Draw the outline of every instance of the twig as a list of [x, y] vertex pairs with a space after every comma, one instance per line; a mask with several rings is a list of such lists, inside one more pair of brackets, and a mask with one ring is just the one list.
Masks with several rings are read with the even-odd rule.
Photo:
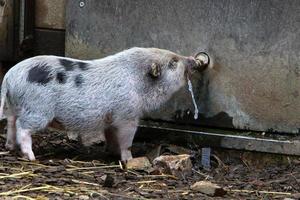
[[103, 195], [104, 194], [112, 196], [121, 197], [123, 199], [127, 199], [142, 200], [149, 200], [149, 199], [141, 197], [136, 197], [124, 195], [113, 193], [111, 193], [106, 190], [97, 190], [97, 192], [92, 190], [82, 190], [89, 193], [92, 193], [99, 194], [99, 193]]
[[140, 176], [140, 174], [138, 174], [138, 173], [131, 170], [127, 170], [128, 172], [133, 174], [137, 176]]
[[100, 166], [105, 165], [106, 165], [106, 164], [98, 162], [99, 163], [95, 163], [94, 159], [92, 162], [78, 161], [70, 159], [67, 159], [67, 161], [69, 161], [71, 163], [86, 164], [92, 164], [93, 166], [102, 165]]
[[0, 155], [7, 155], [11, 152], [7, 151], [5, 152], [0, 152]]
[[124, 170], [123, 166], [121, 161], [119, 159], [119, 166], [121, 170]]
[[175, 190], [177, 189], [173, 190], [164, 190], [154, 189], [142, 188], [142, 190], [146, 191], [161, 192], [174, 193], [178, 193], [191, 192], [188, 190]]
[[292, 193], [286, 192], [282, 192], [270, 191], [266, 191], [250, 190], [245, 190], [231, 189], [227, 189], [225, 190], [229, 192], [244, 193], [255, 193], [264, 194], [268, 194], [283, 195], [292, 195]]
[[19, 189], [21, 190], [25, 189], [31, 186], [33, 184], [28, 184], [24, 186]]
[[20, 176], [31, 175], [29, 176], [34, 176], [36, 175], [32, 174], [32, 172], [23, 172], [19, 173], [13, 174], [2, 176], [0, 176], [0, 179], [11, 178], [22, 178], [18, 176]]
[[70, 180], [75, 183], [88, 185], [99, 186], [101, 186], [99, 184], [95, 183], [87, 182], [74, 179]]
[[193, 171], [202, 176], [205, 177], [205, 180], [209, 179], [213, 179], [213, 177], [211, 177], [211, 176], [200, 172], [194, 169], [192, 169]]
[[79, 167], [66, 169], [66, 171], [70, 171], [81, 170], [87, 170], [96, 169], [100, 169], [115, 168], [119, 168], [119, 165], [112, 165], [108, 166], [104, 166], [92, 167]]
[[38, 166], [46, 168], [54, 168], [58, 166], [50, 166], [38, 163], [34, 162], [22, 162], [22, 161], [19, 163], [27, 165], [31, 165]]
[[41, 190], [45, 189], [49, 189], [51, 186], [46, 185], [46, 186], [37, 187], [26, 189], [21, 189], [12, 191], [2, 192], [1, 191], [0, 196], [6, 196], [18, 193], [33, 191]]
[[[46, 184], [45, 186], [49, 186], [49, 189], [45, 190], [48, 191], [53, 192], [54, 191], [55, 192], [60, 191], [61, 192], [62, 191], [73, 195], [77, 193], [75, 192], [73, 192], [68, 189], [70, 188], [61, 188], [51, 185]], [[79, 189], [75, 188], [76, 189], [72, 189], [76, 191]], [[51, 189], [53, 190], [50, 190]]]
[[171, 178], [177, 180], [178, 178], [177, 177], [172, 175], [163, 174], [161, 175], [144, 175], [142, 176], [140, 175], [137, 177], [142, 178], [148, 178], [146, 177], [153, 178], [157, 178], [166, 177]]
[[143, 181], [131, 182], [129, 183], [136, 184], [146, 184], [158, 182], [155, 180], [150, 180], [148, 181]]
[[35, 198], [33, 198], [26, 196], [22, 195], [18, 195], [11, 198], [14, 199], [21, 199], [19, 198], [23, 199], [30, 200], [35, 200]]
[[213, 154], [212, 157], [214, 157], [217, 161], [219, 166], [222, 166], [223, 168], [227, 168], [227, 167], [217, 155]]

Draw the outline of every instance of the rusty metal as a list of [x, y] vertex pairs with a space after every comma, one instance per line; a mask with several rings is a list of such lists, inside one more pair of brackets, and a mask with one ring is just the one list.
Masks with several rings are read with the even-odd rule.
[[194, 56], [196, 60], [197, 65], [196, 69], [200, 72], [204, 71], [209, 65], [210, 63], [210, 59], [209, 55], [205, 52], [200, 52], [198, 53]]
[[16, 7], [16, 2], [14, 1], [1, 0], [0, 5], [0, 60], [9, 60], [13, 58], [14, 52], [14, 17], [13, 14], [15, 5]]
[[23, 37], [20, 37], [20, 53], [23, 54], [19, 56], [24, 58], [28, 57], [33, 56], [33, 47], [34, 37], [35, 17], [35, 12], [33, 12], [35, 9], [35, 1], [33, 0], [25, 0], [23, 6], [24, 6], [23, 10], [24, 12], [24, 16], [21, 20], [23, 21], [19, 24], [22, 24], [23, 26], [22, 33], [19, 34]]
[[149, 121], [142, 121], [137, 133], [136, 140], [143, 140], [150, 141], [154, 143], [171, 143], [191, 147], [210, 147], [231, 149], [270, 153], [300, 156], [300, 142], [299, 138], [288, 135], [277, 137], [263, 136], [260, 134], [253, 132], [250, 135], [250, 132], [239, 132], [231, 130], [202, 129], [198, 127], [194, 127], [178, 125], [167, 123], [157, 123]]
[[[35, 26], [40, 29], [63, 30], [65, 29], [65, 16], [66, 0], [35, 0], [36, 7], [35, 12], [36, 18], [35, 22]], [[75, 3], [75, 0], [70, 2]]]
[[32, 52], [34, 32], [34, 0], [13, 0], [11, 1], [4, 1], [0, 2], [0, 61], [15, 61], [20, 60], [27, 57], [32, 56]]

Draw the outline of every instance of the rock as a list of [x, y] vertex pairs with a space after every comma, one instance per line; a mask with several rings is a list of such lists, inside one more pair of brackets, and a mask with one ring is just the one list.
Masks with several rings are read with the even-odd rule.
[[106, 177], [102, 177], [105, 179], [103, 185], [105, 187], [111, 187], [109, 188], [113, 187], [114, 183], [114, 178], [112, 176], [108, 175], [104, 176]]
[[107, 177], [106, 173], [105, 175], [103, 175], [99, 178], [103, 181], [105, 181]]
[[161, 148], [163, 147], [160, 145], [155, 146], [157, 147], [151, 148], [153, 149], [149, 152], [147, 154], [148, 159], [152, 162], [153, 160], [159, 156], [160, 156]]
[[89, 200], [90, 199], [89, 196], [85, 195], [82, 195], [78, 196], [78, 199], [81, 200]]
[[152, 167], [152, 166], [148, 158], [146, 157], [136, 157], [138, 158], [134, 158], [127, 161], [126, 166], [127, 169], [138, 170], [146, 170]]
[[300, 193], [296, 193], [292, 195], [292, 198], [299, 199], [300, 199]]
[[290, 198], [285, 198], [282, 200], [294, 200], [296, 199]]
[[194, 191], [200, 192], [207, 195], [212, 196], [224, 196], [226, 193], [226, 191], [221, 187], [216, 184], [212, 183], [208, 181], [201, 181], [194, 183], [191, 187], [191, 189]]
[[186, 154], [181, 154], [183, 155], [168, 155], [160, 156], [156, 158], [153, 160], [153, 164], [160, 172], [161, 173], [169, 174], [180, 177], [190, 174], [192, 171], [192, 164], [190, 159], [190, 155]]

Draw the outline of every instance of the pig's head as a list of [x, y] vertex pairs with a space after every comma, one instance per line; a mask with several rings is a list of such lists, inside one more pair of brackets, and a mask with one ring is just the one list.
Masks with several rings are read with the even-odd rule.
[[144, 111], [151, 111], [158, 108], [162, 104], [168, 100], [174, 93], [184, 86], [187, 82], [187, 78], [191, 73], [192, 69], [196, 67], [196, 60], [192, 57], [188, 57], [182, 56], [167, 50], [158, 49], [154, 48], [133, 48], [131, 56], [137, 58], [135, 66], [136, 66], [135, 70], [139, 72], [139, 83], [143, 83], [138, 87], [138, 93], [142, 94], [143, 103], [142, 101]]

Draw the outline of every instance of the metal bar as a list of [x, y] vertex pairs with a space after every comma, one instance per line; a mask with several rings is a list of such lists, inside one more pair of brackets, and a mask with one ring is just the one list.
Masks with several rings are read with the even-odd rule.
[[[281, 154], [290, 155], [295, 155], [300, 156], [300, 141], [295, 139], [291, 140], [293, 138], [291, 137], [283, 139], [263, 138], [248, 136], [235, 135], [233, 131], [229, 131], [233, 133], [228, 135], [228, 131], [224, 131], [224, 134], [207, 131], [188, 130], [183, 126], [174, 125], [166, 123], [162, 123], [162, 125], [158, 125], [147, 122], [146, 124], [140, 124], [137, 138], [142, 139], [148, 139], [154, 141], [167, 141], [173, 143], [179, 143], [182, 145], [192, 145], [194, 144], [202, 146], [214, 147], [218, 147], [230, 149], [253, 151], [260, 152]], [[173, 126], [177, 126], [174, 129]]]

